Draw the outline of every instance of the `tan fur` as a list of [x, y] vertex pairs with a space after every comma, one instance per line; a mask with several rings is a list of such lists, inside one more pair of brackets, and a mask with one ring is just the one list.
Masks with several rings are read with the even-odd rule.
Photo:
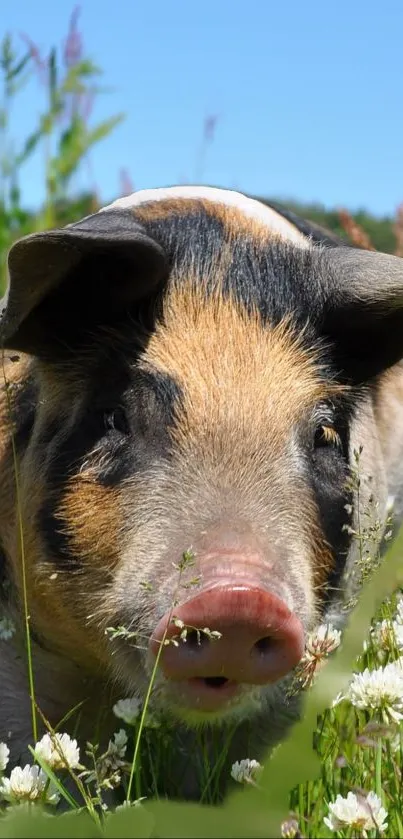
[[108, 509], [109, 493], [99, 486], [66, 493], [60, 511], [64, 520], [63, 530], [74, 534], [73, 546], [77, 551], [77, 557], [86, 564], [76, 573], [73, 568], [66, 567], [43, 559], [45, 552], [40, 533], [26, 526], [25, 531], [25, 549], [30, 608], [33, 624], [40, 636], [47, 639], [47, 646], [56, 651], [61, 651], [76, 663], [85, 665], [88, 672], [100, 673], [102, 662], [107, 663], [110, 652], [107, 639], [94, 626], [90, 617], [99, 604], [99, 592], [106, 594], [113, 566], [116, 562], [119, 543], [116, 529], [113, 525], [113, 511]]
[[137, 219], [141, 222], [164, 220], [176, 215], [192, 214], [200, 211], [201, 206], [205, 207], [208, 204], [211, 208], [213, 203], [194, 199], [172, 198], [161, 201], [151, 201], [133, 208]]
[[400, 447], [400, 441], [403, 435], [403, 364], [399, 364], [384, 373], [379, 384], [375, 408], [377, 424], [386, 463], [392, 467], [397, 460], [398, 469], [401, 470], [401, 460], [395, 456]]
[[[2, 467], [2, 478], [0, 484], [0, 524], [1, 540], [4, 547], [11, 538], [15, 532], [16, 510], [16, 486], [14, 457], [11, 442], [11, 432], [14, 427], [13, 407], [15, 394], [23, 385], [30, 373], [30, 361], [28, 357], [20, 354], [0, 352], [0, 459]], [[18, 359], [18, 361], [10, 361], [10, 356]]]
[[402, 483], [403, 439], [403, 362], [385, 372], [379, 382], [375, 402], [375, 415], [382, 455], [388, 478], [389, 505], [393, 505], [394, 511], [395, 524], [397, 528], [403, 517], [403, 490]]
[[[51, 649], [64, 651], [76, 663], [84, 662], [87, 668], [97, 670], [107, 645], [104, 639], [90, 628], [83, 634], [83, 628], [93, 606], [97, 605], [98, 586], [105, 586], [118, 556], [119, 536], [119, 518], [116, 505], [118, 493], [95, 484], [86, 474], [78, 475], [71, 481], [58, 512], [65, 521], [65, 531], [73, 535], [78, 553], [87, 563], [83, 576], [89, 583], [77, 587], [77, 578], [71, 570], [55, 567], [46, 552], [37, 523], [37, 515], [46, 496], [35, 451], [28, 450], [22, 464], [14, 458], [11, 442], [10, 408], [13, 409], [13, 396], [17, 388], [21, 387], [31, 371], [32, 362], [22, 354], [18, 363], [5, 362], [3, 375], [7, 377], [9, 400], [4, 386], [0, 396], [0, 456], [2, 460], [2, 480], [0, 484], [0, 529], [3, 548], [12, 560], [12, 574], [22, 597], [23, 583], [22, 562], [24, 561], [28, 601], [32, 624], [39, 635], [47, 639], [47, 644]], [[48, 371], [42, 400], [39, 405], [38, 427], [51, 419], [58, 407], [62, 410], [66, 395], [60, 385], [53, 389], [53, 375]], [[21, 514], [22, 540], [21, 535], [17, 499], [16, 467]], [[77, 596], [78, 591], [84, 592], [84, 601]], [[58, 394], [64, 397], [59, 403]]]
[[28, 532], [26, 538], [32, 540], [27, 549], [27, 562], [32, 581], [31, 592], [36, 627], [43, 637], [52, 638], [54, 647], [68, 651], [71, 658], [78, 663], [82, 662], [97, 672], [100, 661], [107, 661], [110, 654], [107, 639], [101, 636], [91, 620], [91, 614], [98, 607], [100, 590], [105, 592], [112, 579], [112, 573], [119, 560], [122, 543], [121, 535], [122, 523], [118, 492], [98, 485], [84, 476], [78, 475], [71, 480], [57, 511], [61, 521], [61, 530], [71, 538], [71, 548], [84, 566], [78, 573], [72, 568], [64, 568], [40, 560], [44, 553], [40, 536], [34, 532]]
[[193, 446], [212, 435], [216, 441], [222, 427], [224, 441], [229, 427], [234, 426], [240, 448], [243, 440], [254, 448], [270, 437], [271, 446], [277, 448], [285, 444], [292, 426], [305, 410], [320, 400], [328, 398], [335, 390], [320, 379], [314, 363], [316, 355], [307, 353], [293, 334], [289, 324], [283, 323], [276, 328], [264, 327], [257, 312], [249, 314], [230, 299], [226, 300], [218, 293], [207, 300], [201, 291], [191, 285], [171, 291], [164, 308], [164, 322], [157, 327], [145, 354], [146, 361], [161, 371], [172, 376], [183, 389], [183, 412], [175, 434], [183, 447]]
[[57, 512], [58, 517], [64, 522], [63, 531], [71, 538], [73, 550], [77, 552], [78, 556], [91, 567], [97, 568], [106, 574], [111, 573], [118, 562], [121, 550], [122, 513], [120, 499], [120, 492], [111, 488], [102, 487], [84, 473], [72, 479]]
[[321, 429], [324, 437], [325, 441], [337, 447], [340, 447], [341, 443], [340, 437], [333, 427], [323, 425]]
[[[330, 397], [337, 389], [320, 379], [314, 352], [307, 352], [293, 333], [290, 323], [285, 321], [275, 328], [264, 326], [257, 312], [248, 313], [233, 300], [224, 298], [218, 289], [208, 300], [191, 281], [188, 286], [173, 288], [165, 302], [163, 323], [158, 326], [143, 357], [143, 363], [171, 376], [181, 387], [181, 398], [175, 425], [171, 432], [180, 461], [203, 463], [203, 470], [209, 470], [212, 486], [220, 484], [220, 476], [232, 476], [236, 485], [244, 487], [253, 479], [256, 483], [255, 494], [259, 497], [259, 484], [265, 488], [261, 498], [271, 496], [270, 476], [275, 467], [287, 483], [287, 452], [292, 443], [293, 430], [304, 414], [320, 400]], [[295, 491], [295, 505], [300, 509], [302, 526], [310, 534], [311, 550], [311, 569], [316, 587], [322, 584], [333, 561], [318, 527], [316, 511], [309, 496], [301, 498], [302, 489], [300, 485]], [[302, 576], [308, 572], [301, 557], [299, 561]]]

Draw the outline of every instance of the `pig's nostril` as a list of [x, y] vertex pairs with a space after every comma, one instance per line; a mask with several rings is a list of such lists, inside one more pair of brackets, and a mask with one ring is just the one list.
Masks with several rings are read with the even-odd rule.
[[272, 651], [274, 642], [272, 637], [267, 636], [258, 640], [254, 645], [253, 649], [257, 651], [261, 656], [263, 656]]
[[187, 633], [186, 640], [187, 646], [191, 649], [196, 651], [207, 647], [209, 643], [209, 639], [207, 635], [206, 635], [200, 631], [195, 630], [191, 630]]

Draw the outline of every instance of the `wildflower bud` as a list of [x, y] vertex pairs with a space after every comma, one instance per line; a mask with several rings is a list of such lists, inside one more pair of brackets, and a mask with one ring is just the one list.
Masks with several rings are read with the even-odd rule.
[[113, 712], [115, 716], [123, 720], [128, 725], [134, 725], [139, 715], [141, 703], [139, 699], [132, 697], [134, 698], [123, 699], [119, 700], [113, 707]]
[[263, 768], [258, 761], [249, 758], [237, 761], [232, 765], [231, 772], [231, 777], [239, 783], [249, 783], [254, 784], [259, 774]]
[[172, 622], [177, 628], [182, 629], [183, 629], [185, 625], [183, 621], [179, 618], [174, 616], [173, 618], [172, 616]]
[[290, 818], [282, 823], [281, 828], [281, 836], [284, 839], [302, 839], [302, 835], [299, 830], [299, 826], [298, 821], [294, 818]]

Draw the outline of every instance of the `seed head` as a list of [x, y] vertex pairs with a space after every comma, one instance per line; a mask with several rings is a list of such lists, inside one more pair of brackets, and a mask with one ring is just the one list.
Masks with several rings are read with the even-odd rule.
[[236, 762], [232, 765], [231, 772], [231, 777], [236, 781], [240, 783], [249, 783], [253, 784], [256, 782], [257, 778], [263, 767], [261, 766], [259, 762], [253, 759], [245, 759]]

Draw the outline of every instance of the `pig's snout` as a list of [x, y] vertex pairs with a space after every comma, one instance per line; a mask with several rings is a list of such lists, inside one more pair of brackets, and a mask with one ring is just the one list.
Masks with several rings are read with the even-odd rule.
[[[269, 591], [243, 583], [235, 585], [227, 584], [206, 589], [162, 618], [155, 630], [150, 642], [151, 651], [156, 656], [162, 644], [159, 665], [165, 677], [176, 683], [184, 703], [203, 710], [216, 710], [234, 696], [241, 684], [260, 685], [275, 682], [289, 673], [300, 660], [304, 649], [304, 631], [300, 621], [280, 598]], [[182, 627], [186, 629], [186, 634], [181, 638]], [[218, 640], [210, 633], [220, 633]]]

